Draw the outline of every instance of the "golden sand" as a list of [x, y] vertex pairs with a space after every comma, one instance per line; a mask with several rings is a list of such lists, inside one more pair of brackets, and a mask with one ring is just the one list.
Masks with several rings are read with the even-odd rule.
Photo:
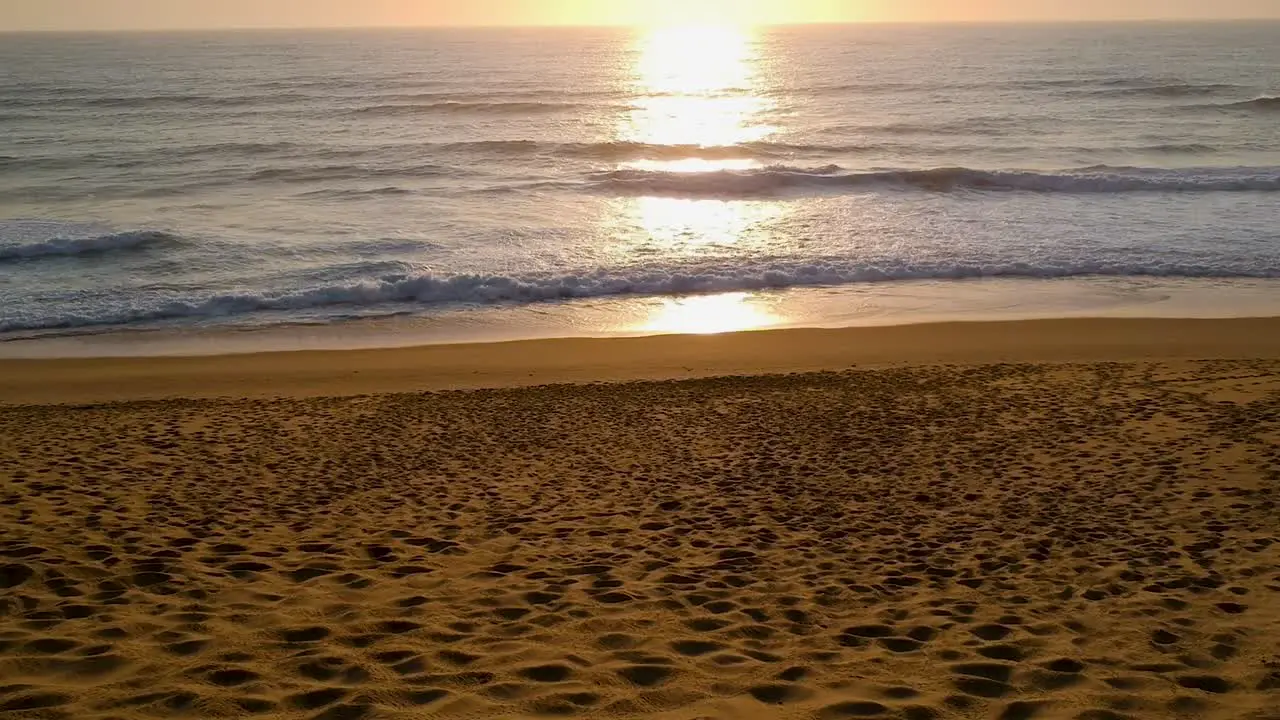
[[730, 375], [821, 371], [911, 364], [1029, 362], [1088, 362], [1127, 360], [1280, 357], [1280, 318], [1202, 320], [1104, 319], [955, 323], [840, 329], [796, 329], [701, 336], [691, 335], [606, 339], [563, 339], [370, 350], [281, 352], [227, 356], [110, 359], [0, 360], [0, 403], [93, 402], [174, 397], [294, 397], [522, 386], [603, 381], [659, 380]]
[[[838, 331], [224, 358], [0, 363], [0, 398], [82, 403], [0, 407], [0, 718], [534, 718], [968, 718], [1029, 719], [1280, 718], [1280, 349], [1275, 320], [1170, 324], [1040, 323]], [[467, 385], [472, 361], [489, 384], [833, 368], [898, 361], [910, 366], [819, 373], [336, 397], [353, 392]], [[229, 395], [241, 397], [84, 404], [102, 399], [162, 395]]]

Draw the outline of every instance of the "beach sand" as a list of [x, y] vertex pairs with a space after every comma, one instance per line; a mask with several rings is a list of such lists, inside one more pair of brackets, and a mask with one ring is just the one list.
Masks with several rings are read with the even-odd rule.
[[[0, 718], [528, 718], [973, 718], [1023, 719], [1280, 718], [1280, 319], [1227, 321], [1067, 321], [936, 326], [204, 358], [0, 362], [0, 527]], [[631, 382], [517, 387], [587, 379]], [[486, 386], [493, 389], [427, 393], [418, 390]]]

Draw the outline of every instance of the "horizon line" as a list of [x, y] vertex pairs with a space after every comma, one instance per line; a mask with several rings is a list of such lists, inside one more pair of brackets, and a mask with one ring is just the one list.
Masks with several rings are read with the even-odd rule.
[[[509, 25], [493, 24], [424, 25], [310, 25], [194, 27], [190, 26], [97, 28], [40, 28], [0, 29], [0, 35], [35, 34], [87, 34], [189, 32], [321, 31], [366, 30], [617, 30], [646, 29], [665, 26], [628, 23], [608, 24], [548, 24]], [[1069, 25], [1176, 24], [1214, 24], [1252, 22], [1280, 22], [1280, 16], [1246, 17], [1248, 16], [1215, 18], [1168, 18], [1154, 17], [1086, 19], [1064, 19], [896, 20], [863, 20], [778, 23], [743, 23], [745, 27], [766, 28], [898, 26]], [[688, 23], [688, 26], [719, 25], [722, 23]], [[687, 25], [675, 24], [679, 28]]]

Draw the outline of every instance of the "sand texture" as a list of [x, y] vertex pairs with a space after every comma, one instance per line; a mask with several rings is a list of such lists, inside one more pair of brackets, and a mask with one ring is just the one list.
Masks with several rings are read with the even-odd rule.
[[950, 718], [1121, 720], [1125, 718], [1280, 719], [1280, 360], [1170, 361], [1071, 365], [1010, 364], [331, 398], [192, 400], [0, 408], [0, 718], [528, 718]]

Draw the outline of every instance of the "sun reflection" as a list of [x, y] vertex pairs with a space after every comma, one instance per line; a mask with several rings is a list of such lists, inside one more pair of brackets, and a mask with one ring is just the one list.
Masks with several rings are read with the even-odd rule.
[[638, 67], [639, 83], [651, 92], [692, 94], [713, 93], [735, 88], [746, 88], [752, 85], [754, 53], [750, 29], [727, 26], [690, 25], [649, 28], [642, 41], [642, 52]]
[[762, 140], [775, 130], [760, 121], [760, 116], [770, 104], [759, 92], [760, 59], [754, 30], [727, 26], [651, 27], [640, 37], [635, 75], [635, 106], [619, 131], [623, 140], [642, 143], [672, 145], [727, 146]]
[[[633, 83], [636, 96], [634, 109], [621, 121], [618, 131], [622, 140], [642, 144], [730, 148], [761, 140], [776, 132], [762, 117], [772, 104], [761, 90], [764, 79], [755, 29], [726, 26], [651, 27], [640, 36]], [[735, 244], [743, 234], [780, 215], [782, 206], [774, 203], [662, 197], [638, 197], [624, 201], [630, 207], [620, 216], [649, 236], [644, 241], [667, 252], [716, 244]], [[733, 152], [716, 151], [715, 157], [702, 157], [695, 151], [685, 158], [642, 159], [621, 164], [621, 168], [653, 172], [706, 173], [720, 171], [748, 171], [761, 165], [745, 147], [740, 158]]]
[[728, 293], [726, 294], [668, 299], [664, 300], [662, 305], [640, 330], [647, 332], [682, 334], [711, 334], [762, 329], [781, 324], [782, 320], [750, 293]]
[[727, 170], [747, 170], [759, 165], [755, 161], [749, 158], [727, 158], [719, 159], [697, 158], [685, 158], [676, 160], [639, 160], [626, 163], [624, 167], [643, 170], [686, 173], [700, 173]]
[[640, 197], [628, 200], [635, 214], [634, 221], [648, 235], [647, 243], [666, 253], [681, 253], [715, 245], [736, 245], [746, 235], [756, 232], [758, 228], [775, 219], [781, 214], [780, 205], [767, 202], [728, 202], [719, 200], [663, 197]]
[[[778, 132], [767, 120], [775, 104], [766, 90], [768, 78], [757, 29], [702, 25], [648, 28], [639, 35], [633, 79], [633, 108], [619, 119], [616, 139], [633, 144], [667, 146], [653, 157], [621, 163], [617, 168], [656, 173], [749, 172], [761, 166], [759, 149], [750, 146]], [[784, 215], [786, 204], [752, 200], [643, 196], [618, 199], [604, 225], [611, 229], [622, 229], [627, 241], [619, 244], [617, 250], [628, 255], [734, 257], [751, 250], [752, 240], [768, 243], [768, 227]], [[745, 293], [669, 300], [647, 329], [665, 332], [722, 332], [763, 327], [778, 322]]]

